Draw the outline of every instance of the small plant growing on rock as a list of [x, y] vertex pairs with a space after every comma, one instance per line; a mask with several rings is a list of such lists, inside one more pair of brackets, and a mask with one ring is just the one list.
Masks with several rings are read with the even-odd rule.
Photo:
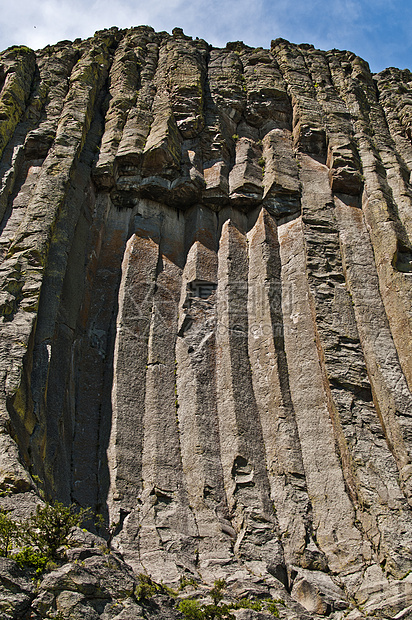
[[166, 594], [172, 597], [176, 596], [176, 592], [164, 584], [155, 582], [149, 575], [142, 573], [138, 574], [138, 584], [135, 589], [135, 596], [139, 602], [148, 602], [154, 595], [159, 594]]
[[201, 604], [198, 600], [188, 598], [182, 601], [178, 605], [178, 609], [183, 615], [186, 620], [235, 620], [235, 616], [232, 612], [233, 610], [248, 609], [259, 612], [264, 611], [271, 613], [275, 618], [279, 617], [279, 611], [276, 602], [285, 605], [284, 600], [276, 599], [262, 599], [244, 598], [231, 603], [222, 603], [223, 595], [223, 591], [226, 587], [226, 583], [224, 579], [217, 579], [209, 593], [214, 603], [210, 605]]
[[67, 507], [58, 501], [52, 504], [46, 503], [43, 507], [38, 506], [35, 514], [30, 517], [25, 532], [21, 532], [22, 539], [30, 546], [38, 549], [51, 560], [57, 560], [61, 559], [61, 554], [60, 547], [69, 546], [69, 534], [74, 527], [79, 526], [90, 514], [90, 510], [82, 510], [79, 512], [75, 512], [76, 509], [74, 505]]
[[203, 616], [202, 607], [198, 600], [191, 599], [181, 600], [178, 606], [178, 610], [183, 614], [186, 620], [203, 620]]
[[186, 620], [235, 620], [235, 616], [231, 612], [233, 606], [221, 603], [223, 596], [223, 591], [226, 587], [226, 583], [224, 579], [219, 579], [214, 581], [214, 586], [210, 592], [213, 602], [213, 604], [209, 605], [200, 604], [196, 599], [187, 599], [180, 602], [178, 606], [179, 611], [183, 614]]
[[235, 615], [230, 612], [231, 607], [225, 604], [215, 605], [204, 605], [199, 603], [199, 601], [192, 599], [186, 599], [179, 603], [178, 609], [184, 616], [186, 620], [235, 620]]
[[284, 605], [285, 605], [283, 601], [283, 600], [274, 601], [270, 600], [268, 601], [267, 602], [267, 608], [270, 613], [275, 617], [279, 617], [279, 612], [276, 602], [278, 602]]
[[34, 570], [37, 577], [47, 570], [52, 570], [58, 565], [52, 561], [38, 549], [29, 546], [25, 546], [13, 554], [12, 559], [16, 561], [21, 568], [29, 568]]
[[59, 502], [47, 503], [43, 506], [37, 506], [36, 512], [25, 522], [14, 522], [4, 511], [0, 511], [0, 556], [13, 558], [20, 566], [34, 569], [37, 575], [49, 568], [53, 568], [62, 559], [64, 548], [70, 546], [70, 534], [73, 528], [80, 525], [84, 520], [90, 516], [90, 509], [83, 509], [76, 512], [76, 508], [73, 504], [68, 508]]
[[265, 171], [265, 161], [264, 157], [260, 157], [258, 161], [258, 165], [261, 167], [262, 171], [262, 175], [264, 175]]
[[152, 580], [150, 576], [140, 573], [138, 576], [138, 584], [135, 589], [135, 596], [139, 602], [146, 601], [156, 594], [158, 590], [158, 585]]
[[261, 600], [256, 600], [248, 598], [245, 598], [238, 601], [232, 606], [236, 609], [251, 609], [255, 611], [262, 611], [263, 607], [263, 604]]
[[214, 605], [218, 605], [218, 604], [223, 598], [223, 591], [226, 587], [226, 581], [223, 579], [219, 579], [214, 581], [214, 586], [210, 592], [210, 595], [212, 598]]
[[4, 481], [0, 488], [0, 497], [8, 497], [13, 495], [14, 490], [14, 486], [11, 482], [5, 481]]
[[184, 590], [187, 586], [190, 586], [197, 587], [197, 582], [193, 577], [189, 577], [181, 576], [179, 580], [179, 589], [180, 591]]
[[13, 520], [8, 517], [7, 513], [3, 509], [0, 512], [0, 556], [4, 557], [8, 557], [14, 545], [14, 541], [16, 537], [17, 533], [17, 528], [16, 524]]

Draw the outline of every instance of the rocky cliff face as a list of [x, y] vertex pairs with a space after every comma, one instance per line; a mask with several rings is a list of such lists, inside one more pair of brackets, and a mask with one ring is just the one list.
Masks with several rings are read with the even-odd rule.
[[0, 219], [0, 355], [1, 487], [25, 495], [39, 484], [45, 496], [92, 507], [111, 523], [113, 545], [133, 570], [173, 584], [184, 574], [209, 585], [222, 576], [232, 588], [279, 594], [288, 603], [280, 612], [287, 618], [309, 618], [319, 614], [356, 619], [370, 616], [408, 618], [412, 608], [412, 208], [412, 73], [391, 68], [372, 77], [365, 62], [351, 53], [273, 40], [271, 50], [253, 49], [237, 41], [219, 50], [176, 29], [171, 35], [142, 28], [102, 31], [87, 41], [63, 42], [36, 52], [14, 47], [0, 54]]

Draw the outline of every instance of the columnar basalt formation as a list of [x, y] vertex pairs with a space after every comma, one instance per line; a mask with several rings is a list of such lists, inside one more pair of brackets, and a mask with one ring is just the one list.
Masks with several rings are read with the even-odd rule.
[[31, 491], [103, 513], [111, 532], [111, 544], [134, 571], [173, 584], [183, 575], [207, 584], [224, 577], [230, 588], [284, 598], [283, 618], [306, 618], [322, 615], [357, 620], [368, 616], [407, 618], [412, 611], [412, 73], [391, 68], [372, 76], [366, 62], [348, 51], [322, 51], [276, 39], [268, 50], [234, 42], [219, 50], [176, 29], [172, 35], [143, 26], [122, 31], [114, 28], [85, 41], [63, 42], [36, 52], [23, 47], [10, 48], [0, 55], [0, 309], [0, 487], [21, 497]]

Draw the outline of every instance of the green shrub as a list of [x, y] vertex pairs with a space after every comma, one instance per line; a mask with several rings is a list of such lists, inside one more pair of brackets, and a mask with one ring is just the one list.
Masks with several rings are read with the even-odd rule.
[[47, 556], [43, 555], [41, 551], [32, 547], [27, 546], [20, 549], [20, 550], [13, 554], [13, 558], [18, 564], [22, 569], [27, 567], [35, 570], [36, 575], [39, 575], [44, 572], [47, 568], [52, 569], [57, 565], [50, 561]]
[[250, 609], [257, 612], [266, 611], [270, 613], [278, 619], [279, 613], [276, 603], [285, 605], [284, 601], [280, 599], [262, 599], [244, 598], [228, 604], [220, 603], [223, 597], [222, 590], [226, 587], [226, 583], [224, 579], [219, 579], [214, 582], [214, 586], [210, 592], [214, 602], [211, 606], [202, 604], [196, 599], [186, 599], [180, 602], [177, 609], [183, 614], [186, 620], [235, 620], [235, 616], [231, 611], [241, 609]]
[[47, 503], [43, 506], [37, 506], [36, 512], [31, 516], [26, 524], [20, 524], [21, 533], [21, 537], [27, 546], [37, 548], [49, 561], [53, 561], [61, 559], [61, 553], [60, 548], [66, 546], [70, 546], [69, 539], [70, 533], [74, 527], [80, 526], [85, 519], [90, 516], [91, 511], [88, 509], [82, 509], [76, 512], [76, 506], [72, 504], [69, 508], [57, 501], [52, 504]]
[[222, 591], [226, 588], [226, 581], [223, 579], [219, 579], [214, 581], [214, 587], [211, 589], [210, 594], [212, 598], [214, 605], [216, 605], [223, 599], [223, 595]]
[[261, 600], [257, 600], [246, 598], [240, 600], [233, 604], [234, 609], [251, 609], [255, 611], [262, 611], [263, 607], [263, 604]]
[[233, 607], [232, 605], [222, 604], [223, 595], [222, 591], [226, 588], [226, 581], [223, 579], [215, 580], [214, 585], [210, 592], [213, 601], [213, 605], [205, 605], [194, 599], [186, 599], [180, 602], [178, 606], [179, 611], [184, 615], [186, 620], [235, 620], [235, 616], [230, 611]]
[[193, 599], [186, 599], [179, 602], [178, 610], [182, 613], [187, 620], [203, 620], [204, 616], [203, 614], [202, 607], [198, 601]]
[[235, 620], [234, 614], [230, 613], [231, 607], [225, 604], [221, 604], [203, 605], [199, 603], [199, 601], [192, 599], [185, 599], [178, 604], [178, 609], [184, 616], [186, 620]]
[[54, 567], [62, 558], [63, 549], [71, 545], [70, 534], [73, 528], [80, 525], [85, 519], [90, 517], [90, 509], [77, 510], [74, 504], [68, 507], [57, 501], [51, 504], [47, 503], [43, 506], [37, 506], [36, 512], [25, 522], [14, 522], [4, 511], [0, 511], [0, 556], [13, 558], [20, 566], [32, 568], [39, 574]]
[[138, 601], [147, 601], [157, 593], [166, 594], [174, 598], [177, 594], [175, 591], [164, 584], [155, 582], [149, 575], [142, 573], [138, 574], [138, 584], [135, 589], [135, 595]]
[[274, 601], [268, 601], [267, 604], [267, 608], [270, 613], [275, 617], [278, 618], [279, 616], [279, 611]]
[[198, 583], [197, 582], [193, 577], [189, 577], [181, 576], [179, 580], [179, 591], [183, 590], [188, 586], [190, 586], [197, 587]]
[[156, 583], [146, 574], [140, 573], [138, 576], [138, 584], [135, 589], [135, 596], [139, 602], [146, 601], [156, 594], [158, 587]]
[[8, 557], [15, 543], [17, 535], [17, 526], [15, 522], [9, 517], [5, 511], [1, 509], [0, 512], [0, 556], [4, 557]]
[[203, 608], [203, 616], [205, 620], [236, 620], [235, 614], [229, 613], [232, 607], [226, 604], [222, 604], [220, 605], [205, 605]]
[[14, 490], [14, 486], [11, 482], [4, 481], [0, 488], [0, 497], [8, 497], [12, 495], [13, 495]]

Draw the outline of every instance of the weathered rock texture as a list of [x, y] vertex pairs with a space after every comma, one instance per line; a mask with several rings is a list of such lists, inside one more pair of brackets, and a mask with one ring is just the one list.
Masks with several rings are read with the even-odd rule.
[[[221, 576], [234, 588], [284, 595], [286, 618], [310, 618], [317, 614], [356, 619], [369, 615], [401, 619], [412, 614], [412, 141], [412, 73], [391, 68], [373, 77], [364, 61], [351, 53], [273, 40], [271, 50], [253, 49], [237, 41], [219, 50], [176, 29], [171, 35], [142, 28], [102, 31], [87, 41], [63, 42], [36, 52], [14, 47], [0, 54], [0, 148], [1, 154], [0, 323], [0, 483], [18, 494], [31, 490], [39, 478], [46, 497], [92, 507], [106, 516], [113, 534], [112, 545], [136, 573], [147, 572], [155, 579], [175, 584], [183, 574], [208, 585]], [[240, 611], [241, 619], [258, 613]]]

